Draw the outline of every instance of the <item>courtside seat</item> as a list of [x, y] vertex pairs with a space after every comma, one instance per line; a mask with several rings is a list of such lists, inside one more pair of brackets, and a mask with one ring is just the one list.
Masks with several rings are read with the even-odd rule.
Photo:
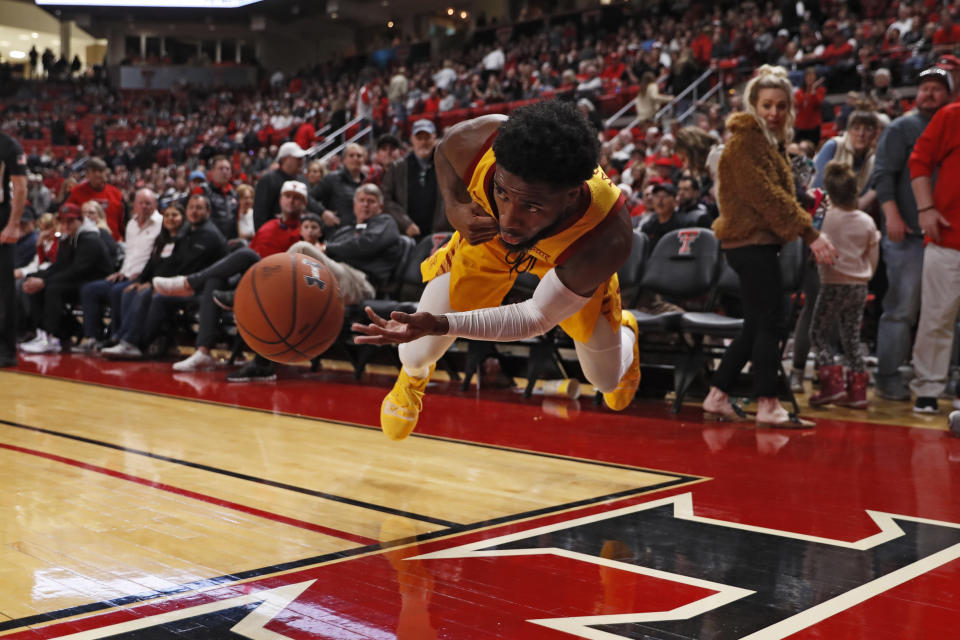
[[[703, 304], [702, 300], [710, 300], [719, 278], [722, 261], [719, 242], [711, 230], [700, 228], [673, 230], [661, 238], [644, 264], [640, 287], [641, 291], [658, 294], [667, 300], [687, 307]], [[671, 311], [655, 314], [635, 309], [630, 309], [637, 319], [641, 351], [650, 365], [670, 368], [673, 372], [675, 392], [682, 393], [686, 384], [686, 361], [690, 353], [682, 334], [683, 311]]]
[[735, 318], [712, 312], [686, 312], [681, 315], [681, 331], [703, 333], [714, 336], [732, 338], [740, 334], [743, 326], [743, 319]]
[[[669, 300], [686, 301], [710, 296], [719, 276], [721, 261], [720, 243], [709, 229], [690, 228], [671, 231], [659, 240], [645, 264], [639, 289], [660, 295]], [[679, 331], [682, 312], [672, 312], [653, 314], [635, 310], [639, 332], [663, 333]]]
[[621, 293], [621, 300], [624, 308], [635, 306], [641, 291], [640, 286], [642, 279], [649, 249], [649, 238], [638, 229], [634, 227], [631, 251], [626, 261], [617, 272]]

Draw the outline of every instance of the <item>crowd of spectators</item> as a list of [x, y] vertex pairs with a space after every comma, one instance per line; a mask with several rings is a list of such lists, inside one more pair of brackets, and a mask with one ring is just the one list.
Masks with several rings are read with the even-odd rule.
[[[505, 112], [524, 101], [552, 98], [572, 100], [597, 127], [602, 144], [601, 166], [626, 194], [636, 225], [654, 240], [684, 225], [709, 227], [717, 216], [714, 175], [729, 113], [744, 110], [737, 90], [758, 64], [782, 65], [795, 88], [796, 138], [789, 148], [803, 205], [827, 210], [818, 187], [828, 160], [846, 162], [857, 176], [858, 206], [885, 227], [885, 196], [877, 197], [876, 146], [888, 124], [911, 110], [920, 72], [939, 63], [950, 94], [960, 73], [960, 26], [953, 23], [954, 7], [917, 0], [890, 4], [864, 1], [857, 16], [843, 3], [742, 3], [729, 7], [693, 3], [681, 13], [660, 15], [618, 6], [477, 33], [463, 49], [436, 60], [407, 59], [384, 68], [358, 67], [356, 60], [326, 63], [286, 78], [275, 72], [255, 91], [205, 91], [184, 87], [165, 93], [120, 92], [101, 80], [29, 82], [3, 105], [0, 126], [28, 150], [29, 198], [35, 217], [92, 201], [100, 206], [108, 237], [123, 244], [135, 219], [155, 227], [157, 239], [142, 264], [177, 253], [170, 240], [201, 228], [223, 239], [222, 248], [202, 268], [236, 248], [256, 241], [256, 233], [283, 211], [281, 192], [291, 180], [305, 185], [303, 219], [317, 220], [325, 238], [356, 226], [355, 195], [366, 182], [381, 187], [380, 206], [396, 223], [400, 235], [417, 239], [446, 228], [431, 153], [445, 126], [478, 114]], [[315, 149], [357, 131], [369, 123], [374, 134], [320, 161]], [[103, 276], [143, 288], [151, 283], [119, 256]], [[133, 214], [138, 196], [154, 198], [156, 213], [145, 218]], [[122, 308], [128, 287], [101, 285], [100, 302], [121, 291], [113, 306]], [[635, 104], [613, 127], [605, 124], [617, 106]], [[886, 288], [882, 267], [870, 290], [880, 301]], [[797, 371], [805, 358], [808, 340], [798, 335]], [[707, 70], [713, 72], [696, 94], [688, 91]], [[707, 100], [694, 98], [718, 83], [723, 88]], [[164, 275], [187, 275], [169, 262], [160, 269]], [[137, 349], [146, 354], [150, 346], [140, 337]], [[180, 225], [167, 224], [179, 207]], [[79, 236], [86, 223], [59, 240]], [[54, 334], [56, 326], [28, 327]], [[49, 237], [37, 246], [49, 253]], [[342, 131], [356, 117], [363, 121]]]

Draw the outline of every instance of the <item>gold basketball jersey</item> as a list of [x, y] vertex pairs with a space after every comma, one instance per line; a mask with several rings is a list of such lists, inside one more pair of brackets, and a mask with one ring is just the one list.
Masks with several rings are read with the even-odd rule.
[[[462, 311], [499, 306], [520, 272], [530, 272], [542, 278], [547, 271], [562, 264], [580, 242], [585, 238], [609, 215], [615, 215], [625, 202], [621, 193], [598, 165], [593, 175], [582, 187], [589, 198], [589, 204], [579, 214], [572, 216], [553, 234], [538, 241], [536, 245], [524, 252], [510, 251], [496, 238], [480, 245], [471, 245], [457, 232], [433, 255], [422, 263], [421, 272], [425, 282], [450, 271], [450, 300], [453, 310]], [[613, 275], [599, 287], [580, 311], [559, 324], [575, 340], [583, 342], [588, 340], [600, 315], [606, 317], [615, 331], [620, 325], [621, 306], [617, 276]], [[493, 134], [485, 144], [463, 178], [473, 199], [488, 214], [496, 218], [492, 187], [496, 161], [492, 148]]]

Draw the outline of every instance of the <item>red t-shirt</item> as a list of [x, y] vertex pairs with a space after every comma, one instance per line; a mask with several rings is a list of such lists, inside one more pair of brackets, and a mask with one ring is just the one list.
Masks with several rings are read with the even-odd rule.
[[262, 225], [251, 242], [250, 247], [262, 258], [286, 251], [293, 244], [300, 240], [299, 229], [299, 223], [288, 227], [280, 218], [275, 218]]
[[842, 59], [851, 58], [853, 54], [853, 48], [849, 41], [845, 41], [841, 45], [837, 46], [832, 43], [824, 49], [821, 58], [824, 64], [829, 65], [835, 64]]
[[691, 48], [695, 59], [702, 65], [707, 65], [711, 62], [712, 42], [711, 37], [704, 33], [700, 33], [691, 44]]
[[313, 145], [316, 133], [314, 126], [308, 122], [304, 122], [299, 127], [294, 137], [295, 142], [304, 150], [309, 150]]
[[935, 45], [960, 43], [960, 25], [954, 24], [950, 27], [949, 31], [943, 27], [938, 28], [935, 32], [933, 38], [933, 42]]
[[84, 181], [72, 188], [67, 201], [80, 207], [85, 203], [91, 200], [98, 202], [105, 212], [107, 222], [114, 240], [123, 241], [125, 211], [122, 194], [114, 185], [106, 184], [102, 190], [97, 191], [92, 188], [88, 181]]
[[[960, 147], [957, 143], [960, 139], [960, 103], [955, 102], [939, 109], [916, 142], [909, 159], [909, 166], [911, 179], [924, 176], [931, 177], [936, 169], [939, 176], [934, 185], [933, 202], [937, 210], [952, 226], [948, 227], [941, 226], [939, 246], [960, 251], [960, 181], [950, 178], [960, 175]], [[931, 242], [928, 236], [926, 242]]]
[[797, 90], [795, 94], [796, 118], [794, 125], [796, 129], [814, 129], [822, 124], [822, 107], [826, 94], [826, 90], [824, 86], [819, 86], [814, 92], [810, 93], [801, 88]]
[[55, 262], [59, 245], [59, 238], [54, 237], [49, 246], [45, 246], [44, 241], [38, 241], [37, 247], [38, 264], [51, 263]]

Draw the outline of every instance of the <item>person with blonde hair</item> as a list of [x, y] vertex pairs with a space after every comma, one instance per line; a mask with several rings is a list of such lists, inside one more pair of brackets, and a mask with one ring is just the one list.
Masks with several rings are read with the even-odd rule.
[[742, 420], [746, 415], [731, 402], [728, 395], [745, 364], [751, 361], [754, 392], [758, 399], [757, 426], [805, 428], [814, 424], [787, 412], [777, 398], [780, 345], [788, 330], [779, 255], [782, 245], [802, 237], [819, 263], [831, 264], [837, 255], [831, 242], [813, 227], [812, 218], [797, 201], [793, 177], [785, 146], [793, 137], [794, 107], [793, 90], [784, 68], [764, 64], [748, 83], [744, 92], [745, 112], [733, 114], [726, 123], [730, 135], [720, 159], [718, 193], [719, 217], [712, 225], [730, 265], [739, 276], [744, 320], [743, 331], [729, 346], [711, 382], [710, 391], [703, 404], [707, 417], [726, 420]]
[[95, 225], [108, 252], [112, 264], [116, 265], [118, 256], [118, 247], [111, 230], [107, 221], [105, 212], [102, 206], [96, 200], [88, 200], [81, 205], [80, 209], [84, 218], [89, 220]]
[[237, 239], [247, 243], [253, 239], [255, 233], [253, 215], [253, 208], [255, 193], [254, 187], [247, 184], [242, 184], [237, 186], [236, 191], [238, 201], [237, 228]]
[[635, 99], [636, 115], [637, 120], [641, 125], [652, 122], [655, 115], [663, 105], [672, 101], [673, 96], [661, 94], [656, 79], [656, 75], [651, 71], [645, 71], [641, 77], [640, 85], [640, 89]]

